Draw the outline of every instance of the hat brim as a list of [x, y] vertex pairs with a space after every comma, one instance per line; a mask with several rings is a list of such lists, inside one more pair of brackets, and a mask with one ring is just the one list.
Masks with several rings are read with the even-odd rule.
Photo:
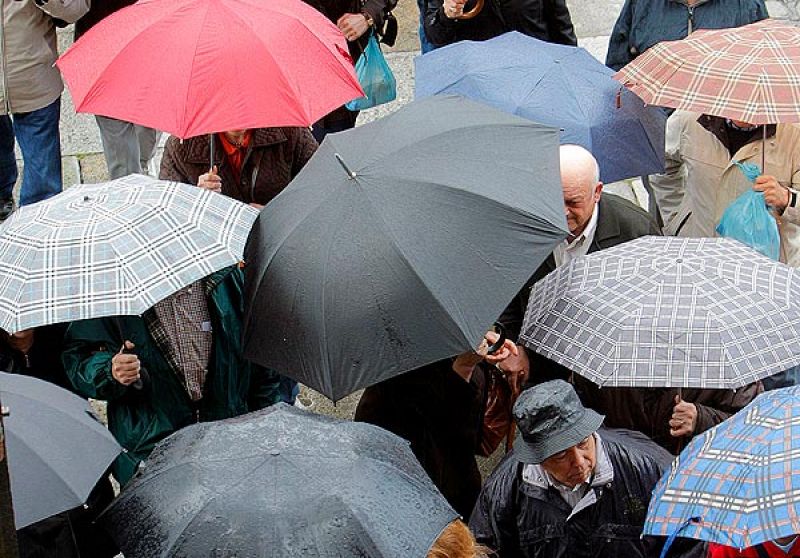
[[514, 448], [516, 456], [522, 463], [539, 464], [548, 458], [578, 444], [600, 428], [605, 417], [590, 409], [586, 408], [584, 414], [578, 421], [567, 426], [561, 431], [550, 435], [545, 439], [537, 443], [526, 441], [520, 433]]

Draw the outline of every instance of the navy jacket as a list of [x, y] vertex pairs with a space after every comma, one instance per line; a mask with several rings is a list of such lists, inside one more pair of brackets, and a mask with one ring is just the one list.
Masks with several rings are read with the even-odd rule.
[[685, 0], [626, 0], [611, 35], [606, 61], [606, 65], [613, 69], [618, 70], [630, 62], [640, 54], [658, 42], [685, 38], [691, 30], [732, 28], [762, 20], [769, 17], [764, 0], [699, 0], [693, 7], [689, 7]]

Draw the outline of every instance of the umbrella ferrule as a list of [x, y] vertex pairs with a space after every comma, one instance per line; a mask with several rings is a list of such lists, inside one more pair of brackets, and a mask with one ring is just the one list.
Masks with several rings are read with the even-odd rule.
[[338, 153], [334, 153], [335, 157], [339, 163], [348, 175], [350, 179], [355, 179], [357, 176], [356, 172], [352, 171], [347, 165], [342, 158]]

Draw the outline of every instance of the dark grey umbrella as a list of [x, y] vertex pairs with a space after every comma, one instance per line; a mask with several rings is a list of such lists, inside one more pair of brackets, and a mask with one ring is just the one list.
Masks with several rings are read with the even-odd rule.
[[459, 97], [439, 96], [412, 103], [382, 119], [347, 132], [329, 135], [297, 178], [261, 212], [246, 246], [246, 297], [243, 340], [246, 356], [310, 386], [335, 400], [366, 386], [477, 346], [482, 336], [557, 243], [567, 235], [559, 170], [558, 131]]
[[121, 450], [111, 434], [93, 415], [87, 401], [53, 384], [31, 377], [0, 372], [0, 400], [9, 413], [4, 419], [9, 470], [16, 527], [19, 529], [50, 516], [83, 504], [98, 480]]
[[444, 527], [457, 517], [415, 459], [406, 441], [378, 427], [329, 418], [281, 404], [262, 411], [229, 420], [188, 426], [158, 445], [145, 465], [102, 517], [127, 558], [191, 557], [351, 558], [423, 558]]

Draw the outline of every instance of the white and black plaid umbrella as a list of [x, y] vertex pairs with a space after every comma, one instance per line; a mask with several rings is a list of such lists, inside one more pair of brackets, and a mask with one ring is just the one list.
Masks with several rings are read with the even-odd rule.
[[689, 239], [666, 237], [645, 237], [574, 260], [541, 280], [532, 291], [520, 339], [528, 347], [602, 386], [655, 387], [736, 388], [800, 364], [800, 278], [797, 271], [763, 256], [736, 241], [725, 239]]
[[12, 332], [47, 324], [108, 316], [140, 314], [157, 302], [190, 283], [241, 259], [247, 236], [258, 212], [253, 208], [225, 196], [188, 185], [161, 181], [142, 175], [131, 176], [100, 184], [76, 186], [48, 200], [20, 208], [0, 228], [0, 328]]

